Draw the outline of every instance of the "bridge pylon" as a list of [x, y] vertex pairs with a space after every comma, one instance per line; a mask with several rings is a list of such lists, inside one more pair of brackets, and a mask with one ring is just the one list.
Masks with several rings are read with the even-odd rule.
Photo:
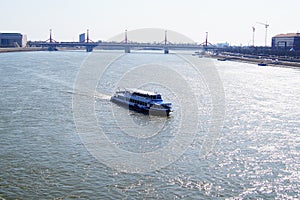
[[87, 29], [87, 37], [86, 42], [89, 43], [89, 29]]
[[125, 36], [124, 40], [125, 46], [125, 53], [130, 53], [130, 47], [128, 43], [127, 30], [125, 30]]
[[164, 45], [165, 45], [164, 50], [164, 54], [169, 54], [169, 50], [167, 46], [168, 41], [167, 38], [167, 30], [165, 30], [165, 34]]
[[169, 40], [168, 42], [167, 31], [168, 30], [165, 30], [164, 35], [164, 40], [158, 44], [164, 45], [163, 50], [164, 48], [164, 54], [169, 54], [169, 51], [168, 44], [172, 44]]
[[86, 52], [92, 52], [93, 50], [97, 45], [93, 45], [94, 42], [90, 39], [89, 34], [89, 29], [87, 29], [87, 36], [84, 42], [88, 45], [84, 45], [86, 46]]
[[56, 41], [53, 39], [52, 34], [52, 29], [49, 29], [49, 40], [48, 38], [45, 42], [49, 41], [50, 45], [48, 47], [48, 51], [57, 51], [56, 44], [55, 46]]
[[205, 50], [209, 49], [209, 45], [211, 47], [215, 47], [215, 45], [214, 45], [209, 42], [208, 41], [208, 32], [206, 32], [206, 37], [204, 42], [199, 45], [203, 47], [204, 47]]

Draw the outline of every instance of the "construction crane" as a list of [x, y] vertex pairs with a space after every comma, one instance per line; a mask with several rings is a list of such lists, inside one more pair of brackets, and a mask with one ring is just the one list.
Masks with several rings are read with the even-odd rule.
[[266, 21], [266, 23], [257, 22], [257, 23], [265, 26], [265, 46], [267, 46], [267, 30], [269, 26], [269, 25]]

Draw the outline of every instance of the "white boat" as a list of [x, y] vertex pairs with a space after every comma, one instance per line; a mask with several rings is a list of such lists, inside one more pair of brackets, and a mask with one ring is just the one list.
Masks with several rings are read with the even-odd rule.
[[120, 90], [118, 91], [111, 97], [111, 101], [122, 106], [127, 107], [132, 110], [146, 114], [164, 116], [169, 116], [170, 112], [172, 112], [172, 105], [170, 102], [166, 102], [162, 100], [161, 94], [142, 90], [138, 89], [123, 89], [125, 90]]

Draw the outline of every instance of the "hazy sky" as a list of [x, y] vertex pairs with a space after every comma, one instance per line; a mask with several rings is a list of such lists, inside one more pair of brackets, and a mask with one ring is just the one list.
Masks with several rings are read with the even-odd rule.
[[213, 43], [227, 42], [233, 45], [245, 45], [252, 44], [252, 26], [256, 26], [255, 37], [255, 45], [264, 45], [265, 33], [265, 27], [255, 22], [268, 22], [270, 25], [268, 29], [268, 44], [271, 45], [271, 37], [279, 33], [295, 32], [300, 31], [300, 0], [213, 0], [97, 0], [0, 0], [0, 32], [19, 32], [27, 34], [28, 40], [47, 40], [50, 27], [53, 31], [53, 37], [59, 41], [77, 41], [79, 33], [85, 32], [87, 28], [90, 29], [90, 37], [94, 40], [106, 40], [122, 32], [126, 29], [131, 30], [143, 28], [158, 28], [176, 31], [189, 37], [196, 42], [203, 42], [205, 39], [205, 32], [209, 32], [209, 41]]

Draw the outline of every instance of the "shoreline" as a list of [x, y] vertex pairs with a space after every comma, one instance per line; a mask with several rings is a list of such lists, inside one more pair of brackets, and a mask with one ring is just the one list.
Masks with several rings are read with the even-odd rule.
[[[17, 52], [23, 52], [40, 51], [49, 51], [48, 48], [42, 47], [21, 47], [17, 48], [0, 48], [0, 53], [4, 53]], [[66, 47], [68, 48], [63, 47], [59, 47], [58, 49], [57, 47], [57, 51], [61, 51], [76, 50], [85, 50], [85, 48], [72, 48]]]
[[262, 58], [258, 59], [254, 58], [250, 58], [241, 56], [223, 55], [215, 55], [209, 54], [205, 56], [216, 59], [220, 61], [231, 61], [248, 63], [253, 64], [258, 64], [263, 63], [267, 65], [267, 66], [288, 67], [295, 67], [300, 68], [300, 62], [293, 62], [277, 60], [268, 59]]
[[17, 48], [0, 48], [0, 53], [18, 52], [22, 52], [37, 51], [45, 51], [49, 50], [47, 48], [37, 47], [21, 47]]
[[[247, 63], [254, 64], [264, 63], [268, 66], [287, 67], [293, 67], [300, 68], [300, 62], [293, 62], [277, 60], [264, 58], [253, 58], [245, 57], [245, 55], [227, 55], [221, 54], [217, 55], [213, 54], [205, 54], [205, 57], [216, 59], [220, 61], [231, 61]], [[19, 52], [43, 51], [48, 51], [48, 48], [36, 47], [21, 47], [17, 48], [0, 48], [0, 53]], [[81, 50], [83, 49], [77, 48], [59, 48], [60, 51], [69, 50]]]

